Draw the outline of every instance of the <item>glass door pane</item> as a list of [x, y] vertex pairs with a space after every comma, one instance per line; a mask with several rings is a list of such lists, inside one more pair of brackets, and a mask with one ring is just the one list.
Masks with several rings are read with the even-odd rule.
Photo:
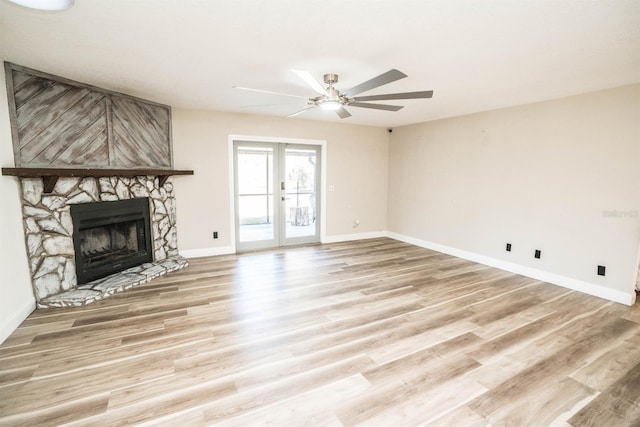
[[[236, 149], [236, 205], [238, 232], [237, 239], [238, 245], [248, 249], [265, 245], [270, 245], [269, 241], [274, 241], [277, 237], [276, 224], [274, 220], [274, 156], [275, 148], [267, 146], [258, 146], [254, 144], [237, 144]], [[249, 242], [264, 242], [253, 245], [245, 244]]]
[[318, 241], [319, 228], [317, 219], [318, 215], [317, 203], [318, 187], [317, 179], [318, 163], [318, 152], [316, 147], [310, 146], [299, 146], [287, 145], [285, 148], [283, 180], [285, 184], [284, 189], [284, 209], [283, 213], [285, 240], [284, 244], [297, 244]]

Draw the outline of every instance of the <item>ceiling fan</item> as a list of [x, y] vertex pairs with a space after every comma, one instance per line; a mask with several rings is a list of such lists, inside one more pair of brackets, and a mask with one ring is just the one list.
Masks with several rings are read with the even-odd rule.
[[408, 76], [395, 68], [380, 75], [344, 91], [340, 91], [333, 86], [338, 80], [338, 74], [325, 74], [323, 79], [326, 87], [316, 80], [309, 71], [291, 70], [311, 87], [318, 95], [306, 98], [306, 97], [238, 86], [232, 87], [238, 89], [285, 96], [306, 99], [306, 106], [302, 109], [287, 116], [292, 117], [302, 113], [312, 108], [318, 107], [324, 110], [335, 111], [341, 119], [352, 116], [344, 107], [348, 106], [390, 111], [397, 111], [403, 108], [402, 106], [364, 102], [371, 101], [428, 98], [433, 97], [433, 91], [425, 91], [385, 94], [365, 96], [355, 96], [362, 93], [406, 77]]

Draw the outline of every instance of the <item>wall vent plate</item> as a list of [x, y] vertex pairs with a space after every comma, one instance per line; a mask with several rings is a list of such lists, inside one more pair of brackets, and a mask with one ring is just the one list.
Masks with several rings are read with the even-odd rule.
[[597, 267], [597, 274], [600, 276], [605, 276], [606, 268], [605, 266], [599, 265]]

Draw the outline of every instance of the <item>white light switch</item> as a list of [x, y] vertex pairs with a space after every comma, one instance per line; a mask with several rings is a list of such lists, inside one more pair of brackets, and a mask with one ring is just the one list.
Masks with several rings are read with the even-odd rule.
[[332, 192], [335, 191], [335, 186], [333, 185], [329, 185], [328, 187], [328, 191]]

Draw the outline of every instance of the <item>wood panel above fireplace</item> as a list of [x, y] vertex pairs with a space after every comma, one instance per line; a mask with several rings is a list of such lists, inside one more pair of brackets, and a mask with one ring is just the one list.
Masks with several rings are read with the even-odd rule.
[[157, 168], [170, 169], [172, 165], [171, 110], [168, 106], [100, 88], [13, 64], [5, 63], [9, 105], [16, 167], [109, 168]]

